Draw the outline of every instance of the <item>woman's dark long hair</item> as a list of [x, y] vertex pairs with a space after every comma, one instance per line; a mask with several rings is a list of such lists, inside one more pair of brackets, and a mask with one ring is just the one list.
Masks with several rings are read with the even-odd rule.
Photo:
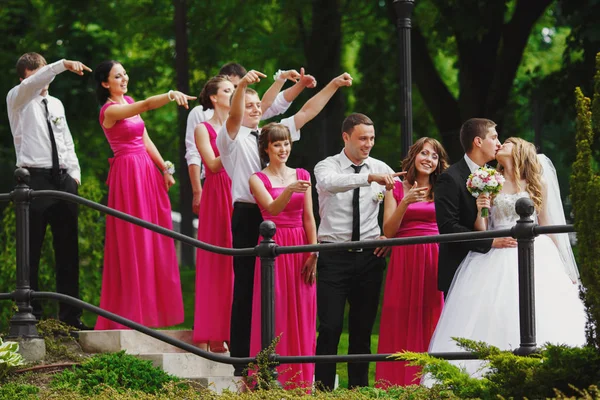
[[107, 100], [110, 96], [110, 93], [108, 89], [102, 86], [103, 81], [107, 83], [110, 72], [115, 64], [121, 64], [120, 62], [113, 60], [107, 60], [100, 63], [94, 70], [94, 78], [96, 82], [96, 94], [98, 102], [101, 106], [105, 104]]
[[224, 75], [218, 75], [207, 81], [199, 95], [199, 101], [202, 106], [204, 110], [209, 109], [214, 109], [210, 96], [217, 94], [219, 87], [220, 83], [226, 81], [231, 81], [228, 77]]

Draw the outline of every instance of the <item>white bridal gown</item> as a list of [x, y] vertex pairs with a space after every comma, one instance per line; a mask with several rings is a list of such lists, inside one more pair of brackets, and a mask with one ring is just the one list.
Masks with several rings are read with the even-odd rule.
[[[439, 352], [462, 351], [450, 337], [460, 337], [485, 342], [504, 350], [512, 350], [520, 346], [519, 317], [518, 272], [517, 248], [498, 249], [492, 248], [487, 254], [470, 252], [459, 267], [453, 281], [440, 319], [430, 344], [429, 352]], [[534, 241], [536, 337], [538, 346], [547, 343], [580, 346], [585, 345], [585, 327], [586, 317], [583, 304], [579, 297], [579, 288], [567, 274], [556, 246], [549, 236], [539, 235]], [[515, 209], [515, 203], [519, 198], [528, 196], [527, 192], [512, 194], [500, 194], [496, 196], [490, 215], [490, 229], [504, 229], [513, 227], [518, 219]], [[475, 376], [481, 375], [481, 362], [475, 360], [453, 362], [466, 368], [468, 372]]]

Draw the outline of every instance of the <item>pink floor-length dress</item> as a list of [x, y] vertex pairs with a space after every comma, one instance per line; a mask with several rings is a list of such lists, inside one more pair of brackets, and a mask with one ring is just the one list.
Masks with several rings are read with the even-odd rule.
[[[443, 308], [443, 294], [437, 288], [438, 243], [393, 247], [386, 278], [384, 298], [381, 314], [378, 353], [394, 353], [403, 350], [419, 352], [427, 352], [430, 341]], [[416, 202], [408, 206], [397, 233], [395, 237], [438, 235], [438, 230], [435, 214], [434, 202]], [[420, 384], [415, 374], [420, 371], [418, 367], [407, 367], [404, 362], [379, 362], [376, 367], [376, 381], [379, 386]], [[399, 204], [404, 196], [402, 182], [397, 182], [393, 191], [394, 197]]]
[[[226, 256], [198, 249], [196, 261], [196, 296], [193, 338], [195, 342], [222, 341], [229, 341], [230, 333], [230, 319], [233, 295], [233, 286], [234, 280], [232, 256]], [[214, 245], [228, 248], [232, 248], [232, 237], [231, 228], [232, 206], [231, 181], [224, 168], [214, 174], [205, 164], [206, 178], [204, 183], [199, 212], [198, 240]], [[219, 154], [216, 144], [216, 138], [217, 134], [214, 129], [208, 122], [203, 122], [209, 134], [211, 147], [218, 158]]]
[[[301, 272], [309, 253], [281, 254], [275, 261], [275, 334], [282, 337], [276, 348], [276, 353], [280, 355], [314, 355], [316, 350], [316, 284], [308, 284], [304, 282]], [[303, 245], [307, 243], [307, 236], [303, 225], [304, 193], [294, 193], [286, 207], [279, 215], [273, 216], [261, 207], [261, 212], [264, 220], [272, 220], [276, 225], [276, 234], [274, 239], [279, 246]], [[260, 259], [257, 259], [254, 281], [250, 355], [255, 356], [261, 349], [261, 276]], [[283, 364], [277, 367], [279, 381], [285, 385], [289, 383], [296, 387], [310, 387], [313, 381], [314, 364]], [[284, 187], [273, 187], [265, 174], [261, 172], [256, 174], [263, 182], [268, 191], [274, 199], [283, 192]], [[296, 169], [297, 180], [310, 180], [310, 174], [305, 169]]]
[[[104, 309], [149, 327], [161, 327], [179, 324], [184, 321], [184, 313], [178, 263], [173, 239], [111, 216], [106, 216], [106, 228], [104, 265], [100, 307]], [[143, 144], [144, 122], [140, 115], [117, 121], [113, 127], [103, 129], [115, 156], [109, 160], [110, 168], [107, 182], [109, 189], [107, 206], [172, 230], [171, 207], [163, 176], [152, 161]], [[95, 328], [99, 330], [128, 328], [99, 316]], [[105, 109], [117, 103], [107, 103], [101, 108], [99, 120], [102, 127]], [[135, 102], [130, 97], [126, 96], [127, 103]]]

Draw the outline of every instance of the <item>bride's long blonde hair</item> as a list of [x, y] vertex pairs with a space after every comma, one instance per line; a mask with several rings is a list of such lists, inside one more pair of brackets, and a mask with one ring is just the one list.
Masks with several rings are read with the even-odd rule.
[[[542, 168], [537, 156], [535, 146], [531, 143], [520, 138], [512, 137], [505, 141], [513, 144], [512, 154], [514, 173], [514, 179], [517, 185], [517, 190], [522, 191], [521, 180], [525, 180], [526, 184], [525, 190], [527, 191], [535, 206], [536, 211], [539, 213], [542, 208]], [[504, 167], [499, 163], [498, 170], [504, 174]]]

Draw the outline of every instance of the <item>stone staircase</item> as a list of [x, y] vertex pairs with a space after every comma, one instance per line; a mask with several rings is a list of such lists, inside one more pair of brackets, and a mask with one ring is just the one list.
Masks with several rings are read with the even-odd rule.
[[[117, 352], [123, 350], [142, 359], [149, 360], [156, 366], [168, 373], [178, 377], [197, 381], [203, 385], [219, 393], [226, 389], [232, 391], [237, 391], [240, 378], [233, 376], [233, 367], [228, 364], [224, 364], [202, 358], [139, 332], [132, 330], [108, 330], [104, 331], [79, 331], [79, 341], [83, 350], [88, 353]], [[193, 345], [191, 330], [161, 330], [161, 333]], [[221, 353], [228, 356], [230, 353]]]

